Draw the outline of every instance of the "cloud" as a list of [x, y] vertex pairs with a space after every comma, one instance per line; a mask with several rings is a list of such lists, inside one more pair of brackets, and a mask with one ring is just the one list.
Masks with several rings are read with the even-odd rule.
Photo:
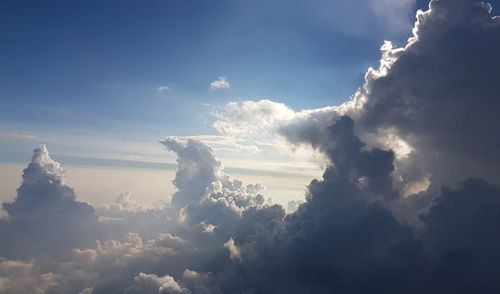
[[172, 197], [171, 208], [173, 214], [177, 214], [177, 219], [185, 230], [189, 230], [192, 238], [198, 238], [206, 240], [204, 244], [222, 248], [223, 243], [229, 239], [236, 229], [244, 211], [252, 207], [265, 207], [265, 201], [261, 193], [265, 188], [260, 184], [246, 184], [225, 174], [222, 163], [218, 158], [213, 149], [200, 142], [189, 139], [184, 141], [174, 137], [170, 137], [161, 142], [170, 150], [177, 154], [178, 168], [173, 182], [177, 190]]
[[[498, 128], [494, 127], [498, 109], [496, 72], [500, 69], [498, 54], [491, 45], [500, 39], [500, 22], [489, 14], [491, 7], [478, 1], [442, 1], [432, 1], [428, 11], [418, 13], [413, 36], [404, 48], [396, 48], [388, 41], [381, 48], [382, 56], [379, 68], [367, 70], [365, 85], [347, 102], [336, 108], [294, 112], [283, 105], [269, 101], [249, 101], [229, 105], [217, 116], [218, 120], [214, 125], [221, 133], [246, 138], [266, 131], [273, 136], [280, 136], [295, 144], [307, 144], [329, 156], [332, 165], [326, 169], [322, 181], [313, 181], [309, 187], [307, 202], [285, 220], [284, 227], [271, 241], [244, 243], [236, 240], [244, 264], [257, 275], [257, 291], [266, 292], [287, 285], [290, 293], [343, 291], [349, 293], [361, 293], [369, 289], [373, 292], [393, 293], [413, 291], [411, 284], [417, 293], [454, 292], [466, 293], [482, 287], [491, 291], [499, 286], [488, 275], [498, 269], [492, 263], [480, 268], [483, 258], [497, 256], [486, 249], [488, 232], [478, 230], [479, 226], [489, 227], [497, 221], [481, 203], [486, 196], [492, 211], [496, 211], [498, 168], [493, 166], [499, 153], [495, 150]], [[469, 227], [479, 235], [449, 240], [450, 247], [436, 256], [427, 254], [434, 246], [430, 239], [418, 239], [418, 235], [434, 232], [435, 236], [448, 236], [448, 232]], [[482, 177], [496, 184], [489, 184], [485, 181], [467, 180], [459, 186], [466, 191], [453, 193], [448, 187], [439, 193], [440, 187], [451, 185], [471, 176]], [[355, 225], [369, 219], [377, 238], [373, 239]], [[445, 204], [440, 200], [448, 194], [463, 198], [464, 206], [447, 208], [454, 198], [448, 196]], [[438, 218], [456, 214], [457, 226], [442, 226], [448, 223]], [[356, 244], [363, 244], [363, 253], [356, 251]], [[468, 268], [469, 261], [475, 272], [455, 269]], [[477, 255], [480, 247], [487, 250], [484, 256]], [[409, 191], [420, 196], [407, 200]], [[414, 228], [405, 226], [401, 221], [414, 223]], [[453, 275], [467, 276], [466, 280], [455, 279]], [[415, 215], [428, 210], [419, 221]], [[444, 246], [446, 241], [438, 238], [437, 244]], [[482, 209], [490, 217], [480, 217]], [[471, 245], [464, 240], [479, 240]], [[439, 285], [439, 277], [447, 282]], [[273, 275], [272, 281], [263, 276]]]
[[3, 204], [3, 208], [8, 214], [8, 219], [0, 221], [0, 233], [4, 240], [0, 246], [1, 256], [17, 258], [35, 256], [42, 254], [56, 257], [68, 252], [73, 246], [77, 246], [94, 244], [96, 239], [97, 219], [94, 208], [88, 204], [77, 200], [73, 190], [65, 184], [66, 180], [64, 170], [59, 163], [51, 159], [46, 147], [43, 145], [35, 149], [31, 162], [23, 172], [23, 181], [17, 191], [17, 196], [13, 202]]
[[147, 210], [143, 206], [133, 200], [130, 192], [124, 192], [119, 195], [114, 201], [114, 202], [101, 209], [104, 210], [106, 215], [116, 217], [123, 217], [127, 215], [133, 214]]
[[288, 293], [301, 293], [315, 291], [326, 293], [342, 290], [348, 293], [361, 293], [368, 290], [381, 293], [396, 293], [404, 290], [413, 277], [407, 273], [414, 270], [412, 261], [420, 255], [420, 245], [409, 227], [399, 223], [389, 210], [384, 208], [379, 202], [395, 196], [390, 179], [394, 157], [392, 152], [377, 149], [363, 150], [363, 144], [354, 135], [353, 121], [347, 117], [342, 117], [328, 128], [329, 136], [325, 151], [335, 164], [327, 168], [321, 180], [314, 180], [308, 187], [307, 201], [294, 213], [285, 218], [279, 231], [272, 232], [269, 242], [267, 232], [265, 239], [259, 236], [260, 232], [249, 241], [238, 244], [228, 244], [228, 248], [239, 248], [237, 252], [243, 265], [256, 276], [254, 290], [258, 292], [268, 293], [277, 287]]
[[38, 273], [34, 264], [30, 262], [25, 262], [17, 260], [0, 260], [0, 292], [5, 293], [44, 293], [56, 290], [61, 282], [61, 277], [58, 275], [50, 272]]
[[234, 240], [231, 237], [225, 244], [224, 242], [224, 246], [229, 252], [229, 256], [231, 259], [233, 261], [237, 263], [241, 261], [241, 255], [239, 249], [235, 244]]
[[274, 137], [286, 138], [290, 143], [318, 147], [331, 120], [337, 119], [343, 115], [348, 115], [356, 121], [356, 134], [365, 141], [368, 146], [390, 149], [396, 152], [396, 168], [403, 186], [422, 181], [430, 175], [429, 180], [437, 185], [451, 185], [467, 176], [483, 177], [495, 183], [500, 183], [499, 170], [493, 166], [498, 154], [494, 147], [498, 145], [498, 128], [494, 128], [498, 104], [495, 73], [500, 67], [494, 45], [499, 39], [499, 17], [493, 18], [489, 13], [491, 7], [478, 1], [466, 0], [454, 2], [443, 0], [431, 2], [429, 11], [417, 13], [417, 20], [411, 37], [405, 47], [399, 48], [386, 41], [381, 48], [382, 57], [378, 69], [369, 68], [365, 76], [365, 83], [350, 100], [340, 106], [312, 110], [294, 111], [283, 105], [266, 100], [258, 101], [245, 101], [238, 104], [232, 103], [216, 115], [215, 128], [223, 134], [245, 138], [267, 133]]
[[127, 293], [135, 293], [134, 290], [138, 293], [149, 293], [148, 290], [152, 293], [192, 294], [190, 293], [199, 294], [208, 294], [212, 293], [215, 294], [224, 293], [215, 285], [213, 285], [213, 280], [211, 275], [206, 273], [200, 273], [187, 269], [183, 271], [180, 281], [176, 281], [173, 277], [167, 275], [160, 277], [154, 274], [149, 274], [141, 273], [133, 279], [138, 286], [128, 289]]
[[156, 90], [158, 94], [162, 94], [166, 93], [170, 91], [170, 88], [168, 86], [162, 85], [163, 86], [158, 86], [156, 89]]
[[178, 207], [182, 207], [190, 203], [200, 200], [204, 194], [206, 188], [220, 176], [223, 168], [222, 164], [212, 149], [198, 141], [190, 140], [184, 142], [175, 137], [169, 137], [161, 143], [171, 151], [177, 153], [178, 157], [177, 161], [178, 165], [176, 176], [173, 182], [178, 191], [172, 197], [172, 204]]
[[218, 79], [210, 83], [210, 88], [216, 90], [228, 90], [232, 87], [227, 79], [227, 77], [220, 76]]
[[408, 160], [414, 165], [421, 165], [420, 174], [432, 174], [431, 182], [442, 184], [451, 184], [467, 176], [480, 176], [500, 184], [499, 172], [492, 164], [500, 154], [492, 147], [497, 145], [498, 128], [488, 127], [495, 124], [498, 104], [495, 72], [500, 68], [500, 64], [495, 57], [499, 54], [492, 49], [499, 45], [500, 28], [497, 19], [493, 19], [489, 13], [490, 7], [477, 1], [432, 1], [428, 12], [418, 12], [414, 35], [404, 49], [387, 46], [385, 54], [393, 58], [386, 61], [387, 73], [372, 71], [367, 74], [365, 87], [357, 94], [357, 98], [366, 101], [358, 121], [364, 132], [392, 133], [410, 145], [414, 151]]
[[0, 133], [0, 138], [7, 140], [33, 140], [38, 138], [32, 135], [25, 134], [9, 133]]
[[66, 185], [63, 166], [52, 160], [45, 146], [35, 149], [32, 161], [23, 172], [23, 182], [14, 201], [3, 205], [10, 218], [0, 221], [0, 257], [0, 289], [4, 292], [189, 293], [495, 293], [500, 288], [496, 273], [500, 272], [497, 231], [500, 206], [498, 134], [496, 119], [499, 108], [496, 88], [500, 66], [496, 45], [500, 37], [500, 20], [490, 16], [490, 6], [474, 0], [434, 0], [427, 12], [418, 12], [413, 35], [404, 48], [396, 48], [388, 41], [382, 46], [380, 66], [367, 71], [364, 85], [343, 105], [313, 110], [295, 111], [285, 105], [266, 100], [231, 103], [219, 111], [214, 127], [224, 135], [243, 140], [262, 138], [269, 142], [278, 138], [292, 147], [307, 146], [324, 155], [328, 163], [321, 178], [312, 181], [307, 187], [304, 203], [291, 203], [292, 212], [287, 215], [281, 206], [265, 203], [262, 184], [246, 184], [228, 175], [214, 150], [201, 142], [187, 138], [168, 137], [161, 143], [178, 157], [174, 183], [176, 190], [169, 205], [149, 209], [141, 208], [125, 193], [113, 203], [96, 210], [89, 204], [78, 201], [72, 189]]
[[[137, 293], [143, 293], [147, 292], [156, 293], [179, 294], [183, 294], [192, 293], [187, 289], [182, 287], [175, 281], [173, 277], [167, 275], [160, 277], [154, 274], [149, 274], [141, 273], [133, 280], [141, 287]], [[149, 289], [151, 291], [146, 291]]]

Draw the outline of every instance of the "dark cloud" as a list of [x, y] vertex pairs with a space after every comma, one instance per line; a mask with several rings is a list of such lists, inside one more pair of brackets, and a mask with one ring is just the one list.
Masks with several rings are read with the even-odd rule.
[[414, 37], [403, 51], [393, 50], [392, 54], [398, 56], [384, 77], [368, 77], [364, 95], [368, 96], [358, 123], [367, 132], [392, 131], [409, 143], [415, 150], [414, 158], [422, 168], [433, 175], [434, 181], [451, 185], [462, 178], [470, 176], [479, 176], [500, 184], [500, 174], [495, 162], [500, 161], [500, 154], [497, 149], [500, 144], [500, 129], [497, 125], [498, 110], [500, 106], [498, 86], [499, 82], [500, 61], [498, 50], [500, 46], [500, 18], [491, 18], [489, 5], [473, 0], [441, 0], [431, 2], [429, 12], [419, 13]]
[[434, 260], [431, 278], [434, 289], [429, 289], [428, 293], [469, 293], [473, 292], [494, 293], [500, 289], [500, 282], [496, 277], [500, 269], [500, 237], [497, 232], [500, 221], [500, 188], [490, 184], [484, 180], [471, 178], [461, 182], [456, 189], [443, 188], [439, 196], [435, 198], [429, 211], [420, 216], [425, 224], [424, 239], [427, 245], [428, 253]]
[[[375, 149], [370, 151], [362, 150], [363, 145], [353, 133], [354, 129], [353, 121], [347, 117], [342, 117], [328, 128], [330, 143], [325, 151], [335, 163], [325, 171], [322, 181], [315, 180], [308, 187], [307, 202], [300, 206], [297, 212], [288, 216], [283, 222], [279, 230], [274, 230], [271, 237], [273, 241], [269, 242], [269, 236], [264, 238], [259, 234], [270, 234], [267, 230], [256, 231], [256, 235], [249, 244], [242, 243], [242, 262], [249, 267], [258, 282], [254, 289], [258, 293], [272, 293], [274, 289], [283, 289], [283, 293], [323, 292], [358, 293], [397, 293], [407, 289], [413, 280], [413, 275], [418, 268], [413, 267], [421, 254], [421, 246], [414, 236], [410, 227], [400, 224], [390, 212], [379, 204], [377, 200], [387, 196], [392, 197], [391, 182], [386, 180], [393, 170], [393, 156], [392, 152]], [[374, 164], [370, 166], [364, 164], [370, 161]], [[247, 255], [247, 249], [251, 254]]]

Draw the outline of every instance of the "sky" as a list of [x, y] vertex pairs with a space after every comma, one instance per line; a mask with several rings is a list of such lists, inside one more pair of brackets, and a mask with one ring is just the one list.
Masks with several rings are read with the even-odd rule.
[[493, 293], [500, 292], [499, 273], [500, 175], [499, 81], [500, 59], [500, 3], [475, 0], [247, 1], [234, 0], [68, 1], [0, 1], [0, 268], [0, 293], [168, 293], [175, 294], [264, 293]]
[[[364, 73], [368, 67], [378, 65], [380, 43], [388, 38], [403, 45], [409, 35], [417, 6], [426, 6], [410, 0], [400, 1], [364, 1], [357, 3], [321, 1], [312, 6], [308, 1], [149, 1], [145, 3], [126, 1], [86, 1], [81, 3], [62, 1], [2, 1], [0, 15], [0, 107], [0, 162], [18, 164], [18, 171], [28, 159], [31, 150], [41, 144], [47, 144], [56, 158], [69, 165], [90, 167], [127, 168], [140, 166], [143, 173], [145, 164], [131, 162], [175, 163], [175, 158], [163, 150], [158, 141], [167, 136], [221, 135], [212, 125], [216, 119], [213, 115], [229, 102], [257, 99], [269, 99], [283, 103], [296, 110], [314, 108], [340, 103], [348, 99], [363, 82]], [[305, 174], [303, 168], [311, 159], [275, 152], [247, 152], [229, 144], [213, 145], [216, 139], [212, 138], [208, 143], [218, 150], [228, 168], [301, 173], [302, 181], [293, 198], [301, 198], [303, 188], [313, 177], [322, 174], [316, 163], [309, 165]], [[108, 200], [127, 189], [121, 185], [110, 191], [109, 184], [101, 183], [101, 196]], [[13, 199], [16, 183], [3, 183], [2, 199]], [[137, 191], [144, 200], [151, 199], [149, 185], [144, 182], [144, 189]], [[95, 193], [84, 189], [80, 193], [86, 200], [99, 201]], [[157, 189], [155, 200], [160, 200], [165, 195], [163, 190]], [[275, 181], [266, 180], [267, 184], [275, 186]], [[288, 199], [281, 197], [280, 202], [286, 204]]]

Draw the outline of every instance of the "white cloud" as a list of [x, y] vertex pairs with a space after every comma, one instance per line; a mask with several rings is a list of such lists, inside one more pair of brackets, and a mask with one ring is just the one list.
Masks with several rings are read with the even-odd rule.
[[230, 238], [224, 245], [224, 247], [228, 249], [230, 259], [234, 262], [238, 263], [241, 262], [241, 254], [239, 249], [235, 243], [233, 238]]
[[200, 224], [201, 228], [203, 232], [209, 235], [213, 235], [217, 226], [215, 226], [211, 224], [206, 222], [207, 221], [202, 221]]
[[138, 285], [142, 286], [146, 289], [155, 289], [157, 293], [180, 294], [185, 293], [192, 293], [187, 289], [182, 287], [177, 283], [173, 277], [169, 275], [162, 276], [158, 276], [155, 274], [151, 274], [141, 273], [133, 279]]
[[163, 94], [168, 92], [169, 90], [170, 92], [170, 88], [168, 86], [162, 85], [163, 86], [158, 86], [156, 89], [156, 90], [159, 94]]
[[221, 76], [210, 84], [211, 89], [218, 90], [228, 90], [232, 87], [231, 86], [229, 82], [227, 79], [227, 77]]
[[121, 216], [129, 214], [132, 214], [137, 212], [147, 210], [142, 205], [134, 201], [131, 197], [131, 192], [122, 192], [114, 201], [114, 202], [102, 208], [109, 214], [113, 216]]

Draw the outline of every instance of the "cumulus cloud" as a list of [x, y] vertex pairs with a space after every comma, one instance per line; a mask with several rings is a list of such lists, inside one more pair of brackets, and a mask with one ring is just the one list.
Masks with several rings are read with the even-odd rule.
[[493, 146], [498, 145], [498, 128], [492, 128], [496, 120], [498, 104], [496, 84], [497, 78], [495, 73], [500, 67], [496, 52], [493, 48], [497, 47], [500, 34], [498, 18], [491, 18], [489, 6], [477, 1], [432, 1], [428, 11], [418, 13], [413, 36], [404, 48], [386, 48], [387, 62], [385, 73], [381, 75], [374, 71], [368, 72], [365, 86], [358, 94], [358, 98], [365, 101], [359, 123], [364, 132], [393, 133], [407, 143], [413, 148], [413, 153], [408, 160], [412, 161], [411, 166], [420, 166], [420, 174], [432, 174], [431, 182], [450, 185], [466, 176], [480, 176], [500, 184], [499, 170], [492, 166], [499, 155]]
[[137, 213], [137, 212], [146, 210], [142, 205], [132, 199], [132, 196], [130, 192], [123, 192], [115, 199], [113, 203], [107, 205], [102, 209], [106, 210], [106, 213], [119, 217], [120, 216]]
[[191, 294], [191, 293], [198, 294], [208, 294], [212, 293], [215, 294], [224, 293], [215, 285], [213, 285], [213, 280], [210, 274], [204, 273], [200, 273], [187, 269], [183, 271], [180, 281], [176, 281], [173, 277], [166, 275], [160, 277], [154, 274], [149, 274], [141, 273], [133, 279], [137, 285], [127, 290], [127, 293], [147, 293], [152, 293]]
[[16, 260], [2, 260], [0, 263], [0, 292], [5, 293], [44, 293], [56, 290], [60, 284], [61, 280], [61, 276], [50, 272], [39, 273], [33, 263]]
[[[191, 140], [183, 141], [175, 137], [170, 137], [161, 142], [170, 150], [176, 153], [178, 157], [177, 161], [178, 165], [177, 171], [173, 183], [177, 189], [172, 198], [172, 206], [181, 209], [185, 212], [192, 209], [195, 210], [199, 209], [203, 210], [220, 208], [225, 210], [229, 214], [240, 215], [242, 211], [249, 207], [264, 205], [264, 199], [260, 192], [265, 188], [260, 184], [250, 184], [244, 185], [243, 182], [232, 178], [224, 173], [222, 163], [217, 156], [212, 148], [198, 141]], [[196, 224], [202, 223], [217, 227], [218, 223], [208, 218], [200, 219], [196, 218]], [[200, 217], [205, 216], [202, 213]], [[188, 216], [195, 216], [191, 214]]]
[[216, 90], [229, 90], [231, 87], [231, 85], [228, 80], [227, 77], [221, 76], [218, 79], [210, 83], [210, 88]]
[[[440, 187], [450, 185], [470, 176], [483, 177], [495, 184], [499, 183], [498, 168], [494, 166], [499, 152], [495, 150], [498, 128], [494, 127], [498, 108], [497, 77], [496, 73], [500, 68], [494, 44], [500, 39], [500, 18], [490, 16], [491, 6], [477, 1], [466, 0], [458, 1], [431, 1], [428, 12], [418, 12], [413, 35], [404, 48], [398, 48], [386, 41], [381, 49], [382, 56], [378, 70], [370, 68], [365, 77], [365, 84], [349, 101], [338, 107], [295, 112], [284, 105], [265, 100], [229, 104], [218, 116], [214, 127], [225, 135], [249, 137], [266, 131], [273, 136], [283, 137], [293, 144], [306, 144], [328, 155], [333, 165], [326, 170], [323, 181], [310, 184], [307, 202], [288, 218], [286, 224], [294, 220], [290, 231], [280, 232], [286, 246], [275, 258], [287, 260], [282, 255], [294, 243], [287, 236], [310, 236], [299, 240], [292, 264], [301, 269], [310, 265], [316, 270], [316, 279], [307, 280], [307, 275], [296, 275], [293, 282], [283, 281], [283, 285], [291, 285], [298, 292], [315, 290], [328, 292], [341, 289], [351, 293], [363, 292], [363, 285], [386, 293], [412, 290], [394, 281], [380, 284], [370, 280], [378, 275], [366, 269], [356, 268], [353, 256], [346, 264], [352, 272], [339, 268], [342, 258], [327, 258], [332, 255], [351, 256], [347, 248], [355, 250], [354, 243], [335, 250], [335, 246], [342, 243], [324, 236], [336, 233], [334, 229], [327, 229], [332, 221], [323, 221], [318, 227], [313, 224], [323, 218], [336, 217], [334, 207], [339, 209], [349, 204], [350, 215], [336, 221], [354, 226], [356, 212], [371, 220], [374, 226], [380, 225], [376, 232], [393, 232], [393, 237], [379, 235], [383, 239], [399, 240], [401, 247], [394, 250], [413, 260], [406, 260], [383, 254], [377, 257], [384, 245], [373, 240], [362, 242], [364, 246], [378, 248], [366, 258], [380, 258], [373, 266], [382, 266], [387, 262], [391, 264], [378, 271], [385, 277], [394, 277], [395, 273], [413, 272], [414, 276], [397, 276], [410, 286], [415, 280], [438, 283], [435, 276], [428, 277], [419, 265], [430, 263], [434, 273], [440, 269], [447, 269], [441, 276], [450, 280], [442, 285], [441, 292], [457, 291], [467, 293], [480, 286], [490, 290], [499, 287], [486, 276], [497, 268], [492, 265], [466, 273], [471, 276], [464, 282], [453, 278], [452, 267], [441, 264], [443, 258], [452, 263], [468, 258], [479, 264], [482, 259], [465, 248], [473, 248], [458, 237], [453, 247], [464, 246], [458, 251], [452, 247], [438, 257], [425, 255], [433, 248], [430, 239], [421, 240], [415, 237], [432, 232], [439, 227], [430, 215], [446, 213], [440, 199], [448, 194], [459, 195], [474, 203], [474, 193], [496, 195], [495, 189], [485, 182], [481, 185], [469, 180], [463, 183], [463, 189], [469, 188], [467, 194], [446, 189], [439, 193]], [[463, 226], [467, 227], [478, 221], [465, 215], [474, 215], [483, 209], [469, 203], [460, 208], [466, 210], [458, 214]], [[258, 253], [274, 261], [273, 273], [292, 274], [294, 267], [289, 265], [279, 268], [277, 261], [269, 257], [268, 251]], [[391, 219], [405, 215], [404, 221], [414, 222], [416, 232], [398, 223], [402, 220]], [[486, 246], [484, 230], [477, 239], [476, 247]], [[435, 236], [447, 236], [447, 230], [456, 230], [459, 226], [442, 228]], [[266, 272], [259, 258], [250, 262], [256, 262], [256, 273]], [[326, 230], [322, 237], [315, 239], [311, 232]], [[344, 240], [351, 234], [344, 228], [339, 234]], [[250, 246], [249, 252], [266, 247], [258, 244]], [[417, 292], [440, 292], [433, 289], [418, 288]], [[385, 221], [377, 222], [375, 215], [386, 215]], [[265, 282], [259, 292], [272, 291]], [[328, 251], [321, 251], [318, 244], [328, 244]], [[360, 197], [364, 200], [357, 206], [351, 202]], [[308, 262], [299, 263], [302, 255], [308, 256]], [[362, 231], [358, 230], [357, 240], [363, 240]], [[310, 255], [319, 257], [316, 262], [310, 262]], [[305, 230], [300, 229], [302, 221], [308, 225]], [[402, 198], [414, 194], [420, 195], [411, 199]], [[332, 204], [320, 202], [319, 199], [328, 199]], [[451, 215], [460, 211], [455, 209], [448, 210]], [[374, 215], [368, 216], [371, 212], [365, 207], [372, 207]], [[470, 288], [461, 290], [457, 283]], [[420, 221], [414, 218], [423, 211]], [[498, 206], [490, 202], [493, 212]], [[276, 287], [276, 281], [265, 281]], [[337, 185], [328, 186], [332, 179]], [[438, 240], [437, 244], [444, 245], [444, 240]], [[356, 281], [357, 285], [349, 284], [349, 280]], [[315, 202], [324, 203], [313, 208]], [[379, 208], [373, 207], [374, 198]], [[349, 200], [337, 203], [335, 199]], [[299, 286], [296, 281], [304, 278]], [[371, 263], [365, 259], [361, 264]], [[244, 249], [241, 254], [245, 262]]]
[[141, 273], [133, 280], [140, 286], [138, 293], [156, 293], [179, 294], [185, 294], [192, 293], [187, 289], [182, 287], [177, 283], [173, 277], [167, 275], [160, 277], [154, 274], [149, 274]]
[[31, 162], [23, 172], [23, 181], [17, 191], [17, 196], [13, 202], [3, 204], [3, 208], [8, 214], [8, 219], [0, 221], [0, 233], [3, 237], [3, 241], [0, 245], [1, 256], [19, 258], [32, 257], [40, 255], [60, 256], [75, 246], [95, 244], [97, 225], [97, 216], [93, 207], [86, 203], [78, 201], [73, 190], [65, 184], [66, 180], [64, 170], [59, 163], [51, 159], [46, 147], [43, 145], [35, 149]]
[[234, 240], [231, 237], [225, 244], [224, 242], [224, 247], [227, 248], [230, 257], [232, 261], [236, 262], [240, 262], [241, 261], [241, 257], [239, 249], [235, 244]]
[[293, 146], [309, 146], [325, 156], [328, 163], [322, 177], [309, 183], [304, 203], [291, 203], [289, 214], [280, 205], [265, 204], [262, 185], [244, 183], [227, 175], [214, 150], [199, 141], [169, 137], [160, 143], [177, 155], [177, 169], [174, 181], [176, 191], [168, 205], [152, 209], [141, 208], [126, 194], [120, 195], [116, 201], [99, 210], [79, 201], [71, 188], [66, 185], [63, 167], [52, 159], [44, 146], [36, 149], [32, 161], [23, 172], [23, 181], [14, 202], [3, 204], [9, 219], [0, 221], [1, 240], [0, 249], [0, 292], [144, 293], [495, 293], [500, 289], [497, 274], [500, 270], [498, 247], [500, 243], [496, 229], [500, 219], [500, 196], [497, 141], [500, 135], [495, 123], [499, 109], [497, 92], [499, 61], [500, 20], [491, 17], [489, 5], [473, 0], [433, 0], [427, 12], [418, 12], [413, 34], [404, 47], [398, 48], [386, 41], [382, 47], [380, 66], [367, 71], [364, 85], [343, 105], [313, 110], [295, 111], [284, 105], [267, 100], [232, 103], [219, 111], [214, 127], [224, 135], [239, 138], [283, 139]]
[[498, 156], [496, 139], [500, 138], [495, 127], [497, 103], [496, 72], [499, 67], [495, 43], [499, 38], [499, 18], [490, 16], [491, 7], [478, 1], [467, 0], [457, 1], [442, 0], [431, 2], [429, 10], [425, 12], [419, 11], [412, 36], [404, 47], [400, 48], [387, 41], [381, 48], [382, 57], [378, 69], [370, 68], [365, 75], [365, 83], [350, 100], [340, 106], [294, 112], [284, 105], [268, 101], [246, 101], [239, 104], [231, 103], [218, 114], [214, 127], [224, 134], [243, 137], [266, 132], [286, 138], [290, 143], [311, 145], [316, 148], [324, 137], [324, 132], [331, 120], [346, 114], [356, 120], [356, 134], [370, 146], [391, 149], [396, 153], [397, 160], [396, 164], [403, 186], [422, 181], [428, 176], [431, 183], [451, 185], [467, 176], [479, 176], [500, 184], [500, 172], [493, 166]]

